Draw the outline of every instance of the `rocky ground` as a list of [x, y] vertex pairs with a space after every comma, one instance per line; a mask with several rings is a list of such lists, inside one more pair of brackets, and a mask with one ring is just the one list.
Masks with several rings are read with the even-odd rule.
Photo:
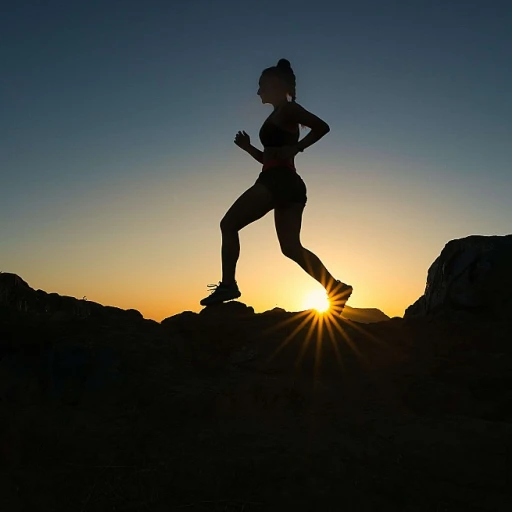
[[512, 504], [512, 322], [462, 314], [458, 319], [400, 318], [369, 324], [278, 310], [257, 314], [238, 301], [197, 313], [186, 312], [159, 323], [144, 319], [135, 310], [125, 311], [32, 290], [22, 279], [4, 275], [0, 282], [0, 511], [245, 511], [289, 510], [354, 511], [509, 511]]

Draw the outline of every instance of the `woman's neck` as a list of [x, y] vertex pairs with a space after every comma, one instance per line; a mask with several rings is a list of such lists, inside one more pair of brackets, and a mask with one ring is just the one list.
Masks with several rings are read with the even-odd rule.
[[286, 100], [285, 100], [283, 101], [278, 104], [274, 105], [274, 112], [278, 110], [281, 106], [289, 102]]

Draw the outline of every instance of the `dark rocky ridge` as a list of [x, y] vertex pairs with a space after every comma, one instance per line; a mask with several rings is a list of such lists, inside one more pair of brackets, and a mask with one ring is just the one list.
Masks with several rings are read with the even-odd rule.
[[0, 511], [201, 510], [237, 511], [296, 510], [359, 510], [447, 511], [508, 510], [511, 502], [512, 464], [512, 320], [476, 314], [457, 324], [437, 316], [399, 318], [367, 324], [337, 318], [320, 324], [318, 316], [274, 310], [258, 315], [240, 301], [173, 316], [159, 324], [134, 313], [83, 301], [32, 290], [18, 277], [0, 273]]

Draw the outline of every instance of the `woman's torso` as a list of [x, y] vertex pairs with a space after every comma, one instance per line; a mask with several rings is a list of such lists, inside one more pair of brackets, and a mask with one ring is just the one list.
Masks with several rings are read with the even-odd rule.
[[299, 128], [297, 123], [286, 122], [281, 114], [280, 108], [271, 113], [262, 126], [259, 133], [260, 141], [264, 147], [263, 156], [263, 165], [273, 162], [284, 164], [295, 168], [294, 161], [294, 157], [284, 160], [278, 159], [279, 151], [282, 146], [295, 144], [299, 139]]

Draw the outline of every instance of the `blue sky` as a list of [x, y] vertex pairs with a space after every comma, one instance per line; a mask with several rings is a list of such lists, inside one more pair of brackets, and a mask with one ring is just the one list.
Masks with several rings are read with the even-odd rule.
[[[140, 310], [147, 316], [159, 319], [185, 309], [197, 310], [208, 283], [220, 281], [220, 218], [236, 198], [255, 181], [261, 167], [232, 143], [237, 130], [247, 131], [256, 147], [259, 127], [272, 109], [256, 96], [259, 73], [283, 57], [289, 59], [297, 77], [297, 101], [329, 123], [331, 132], [297, 158], [298, 171], [308, 186], [309, 203], [304, 213], [303, 242], [341, 279], [354, 284], [353, 306], [380, 308], [397, 316], [422, 293], [427, 269], [447, 241], [472, 234], [508, 234], [511, 228], [512, 91], [512, 7], [505, 1], [258, 1], [16, 1], [4, 1], [0, 8], [0, 53], [3, 79], [0, 83], [0, 237], [0, 269], [22, 275], [33, 287]], [[244, 231], [238, 278], [245, 301], [260, 310], [277, 305], [291, 309], [301, 306], [295, 297], [317, 285], [296, 264], [280, 256], [270, 215]]]

